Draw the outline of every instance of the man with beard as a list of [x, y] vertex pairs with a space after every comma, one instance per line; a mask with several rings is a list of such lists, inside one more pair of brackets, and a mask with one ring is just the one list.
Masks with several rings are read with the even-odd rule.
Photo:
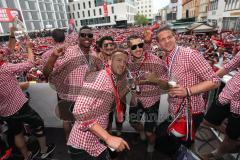
[[[64, 100], [69, 101], [69, 104], [76, 102], [77, 94], [73, 93], [72, 89], [76, 86], [81, 87], [83, 83], [83, 80], [87, 72], [95, 71], [96, 70], [100, 70], [100, 65], [96, 66], [97, 62], [96, 62], [94, 57], [90, 55], [90, 48], [92, 44], [93, 40], [93, 36], [92, 29], [87, 26], [83, 26], [79, 31], [78, 44], [67, 48], [64, 45], [56, 48], [48, 59], [46, 64], [43, 69], [44, 76], [51, 78], [49, 80], [51, 84], [53, 84], [56, 90], [59, 97], [59, 101]], [[72, 123], [68, 121], [64, 121], [63, 124], [66, 136], [67, 141], [72, 127]]]
[[115, 48], [116, 47], [113, 39], [111, 36], [105, 36], [101, 38], [98, 42], [98, 43], [100, 50], [100, 54], [99, 52], [98, 56], [103, 62], [104, 66], [108, 66], [109, 65], [108, 62], [110, 61], [112, 52]]
[[[128, 143], [121, 138], [110, 135], [106, 130], [108, 123], [108, 119], [114, 100], [117, 108], [121, 106], [120, 102], [121, 96], [119, 92], [120, 91], [119, 87], [119, 82], [126, 78], [126, 68], [128, 60], [128, 55], [126, 51], [120, 50], [115, 50], [112, 55], [110, 66], [98, 72], [93, 72], [86, 76], [73, 110], [73, 114], [75, 119], [75, 122], [69, 137], [68, 146], [71, 157], [72, 160], [84, 160], [88, 159], [93, 160], [110, 160], [108, 151], [107, 146], [119, 152], [125, 149], [129, 149]], [[123, 119], [123, 113], [120, 113], [118, 118]], [[99, 141], [102, 140], [106, 145], [105, 145]]]
[[[129, 67], [130, 71], [133, 78], [138, 83], [140, 83], [136, 85], [136, 90], [137, 96], [133, 96], [132, 100], [135, 104], [130, 106], [129, 115], [130, 123], [133, 128], [137, 130], [140, 134], [140, 138], [144, 141], [146, 135], [148, 142], [147, 152], [146, 156], [150, 159], [152, 159], [154, 150], [155, 140], [156, 137], [155, 132], [157, 124], [158, 117], [158, 113], [160, 101], [161, 91], [160, 87], [156, 84], [152, 83], [152, 84], [144, 79], [148, 77], [155, 76], [159, 79], [166, 80], [168, 75], [166, 74], [167, 70], [165, 64], [161, 59], [154, 55], [143, 49], [144, 45], [143, 41], [138, 35], [132, 35], [127, 38], [131, 56], [130, 54]], [[145, 113], [145, 124], [143, 125], [141, 121], [143, 113]]]

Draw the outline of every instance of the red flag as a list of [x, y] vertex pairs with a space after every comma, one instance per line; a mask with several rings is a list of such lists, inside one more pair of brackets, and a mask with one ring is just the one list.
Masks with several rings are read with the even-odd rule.
[[104, 16], [108, 16], [108, 13], [107, 2], [104, 2], [103, 7], [104, 12]]

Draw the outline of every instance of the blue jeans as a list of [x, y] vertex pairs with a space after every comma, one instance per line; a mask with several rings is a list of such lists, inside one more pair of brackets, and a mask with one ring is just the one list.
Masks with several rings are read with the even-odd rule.
[[108, 151], [107, 149], [101, 153], [98, 157], [94, 157], [90, 155], [84, 150], [74, 148], [70, 146], [68, 146], [68, 150], [70, 154], [72, 160], [110, 160], [110, 156]]

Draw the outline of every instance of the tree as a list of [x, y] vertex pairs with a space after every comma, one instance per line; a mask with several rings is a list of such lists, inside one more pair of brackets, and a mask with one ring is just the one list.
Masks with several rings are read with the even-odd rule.
[[146, 16], [137, 14], [138, 15], [135, 15], [134, 19], [136, 24], [139, 25], [145, 25], [149, 23], [148, 18], [147, 20]]

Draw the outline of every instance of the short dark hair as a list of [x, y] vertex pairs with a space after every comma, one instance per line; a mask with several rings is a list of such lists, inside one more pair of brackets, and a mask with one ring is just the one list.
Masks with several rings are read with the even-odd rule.
[[98, 44], [101, 49], [102, 47], [103, 43], [106, 39], [107, 40], [114, 42], [113, 38], [110, 36], [106, 36], [102, 37], [102, 38], [98, 40]]
[[60, 29], [54, 29], [51, 34], [51, 35], [55, 42], [64, 42], [65, 38], [64, 30]]
[[172, 29], [167, 25], [165, 26], [164, 26], [157, 30], [157, 37], [156, 37], [158, 41], [159, 36], [158, 38], [158, 36], [160, 32], [166, 31], [170, 31], [174, 34], [176, 33], [172, 30], [174, 29]]
[[133, 39], [139, 39], [137, 38], [141, 39], [141, 37], [135, 34], [128, 36], [127, 39], [127, 43], [129, 47], [130, 45], [130, 41]]
[[82, 26], [79, 30], [79, 34], [83, 29], [87, 29], [92, 30], [92, 28], [88, 26]]

